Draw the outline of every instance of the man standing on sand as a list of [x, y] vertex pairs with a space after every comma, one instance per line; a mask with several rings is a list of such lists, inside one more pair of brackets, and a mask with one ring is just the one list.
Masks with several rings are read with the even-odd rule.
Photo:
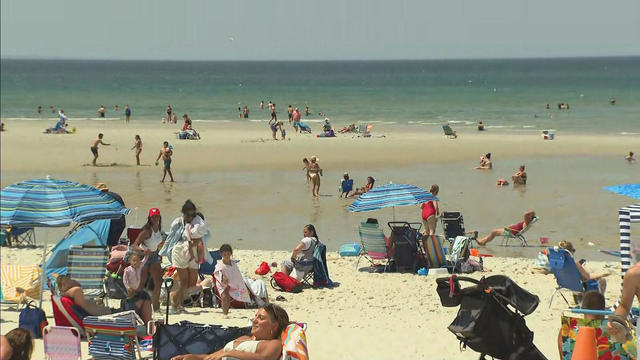
[[168, 173], [172, 182], [175, 182], [170, 168], [171, 164], [171, 156], [173, 155], [172, 146], [167, 142], [169, 141], [164, 141], [163, 146], [161, 149], [155, 164], [158, 165], [158, 160], [162, 157], [164, 164], [164, 170], [163, 177], [161, 182], [164, 182], [167, 174]]
[[277, 117], [276, 108], [276, 104], [274, 103], [272, 104], [271, 105], [271, 111], [272, 109], [271, 115], [271, 119], [269, 121], [270, 125], [273, 120], [276, 124], [278, 122]]
[[293, 126], [296, 132], [300, 131], [299, 130], [300, 120], [301, 116], [300, 112], [298, 108], [295, 108], [293, 112], [292, 119], [293, 117]]
[[125, 119], [126, 123], [129, 123], [131, 114], [131, 110], [129, 104], [126, 104], [125, 109]]
[[289, 105], [288, 108], [288, 116], [289, 124], [293, 123], [292, 122], [293, 116], [293, 109], [292, 105]]
[[98, 145], [101, 144], [107, 146], [111, 145], [110, 144], [104, 143], [102, 139], [104, 135], [101, 133], [99, 133], [97, 138], [93, 140], [92, 144], [90, 148], [91, 151], [94, 157], [94, 158], [91, 165], [96, 166], [96, 161], [98, 157]]

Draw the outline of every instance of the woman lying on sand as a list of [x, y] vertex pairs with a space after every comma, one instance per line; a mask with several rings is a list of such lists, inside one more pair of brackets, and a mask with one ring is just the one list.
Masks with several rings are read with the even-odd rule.
[[217, 360], [226, 357], [243, 360], [257, 359], [274, 360], [281, 358], [282, 348], [282, 343], [280, 339], [281, 333], [290, 323], [288, 315], [284, 309], [277, 305], [273, 304], [267, 304], [258, 310], [252, 322], [251, 332], [251, 336], [242, 336], [226, 344], [224, 348], [211, 354], [193, 355], [181, 355], [173, 357], [171, 360]]

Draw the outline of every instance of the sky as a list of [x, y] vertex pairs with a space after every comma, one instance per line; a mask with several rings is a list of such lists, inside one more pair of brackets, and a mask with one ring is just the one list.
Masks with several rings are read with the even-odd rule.
[[0, 5], [0, 58], [42, 58], [132, 60], [373, 60], [400, 59], [503, 58], [605, 56], [640, 56], [640, 1], [636, 0], [360, 0], [232, 0], [228, 1], [202, 0], [175, 1], [163, 0], [115, 0], [105, 1], [83, 0], [1, 0]]

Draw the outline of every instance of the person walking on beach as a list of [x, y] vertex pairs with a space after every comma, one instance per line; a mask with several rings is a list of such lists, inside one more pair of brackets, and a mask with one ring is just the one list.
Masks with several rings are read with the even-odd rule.
[[305, 107], [305, 115], [307, 118], [310, 114], [310, 110], [308, 105], [306, 106]]
[[276, 104], [274, 103], [272, 104], [271, 105], [271, 118], [269, 122], [273, 121], [277, 123], [278, 122], [277, 117], [276, 108]]
[[311, 178], [309, 174], [309, 169], [310, 163], [308, 159], [304, 157], [302, 161], [304, 165], [302, 169], [303, 170], [304, 170], [306, 174], [306, 180], [307, 184], [310, 182]]
[[291, 104], [289, 104], [288, 109], [288, 116], [289, 124], [293, 123], [292, 122], [293, 116], [293, 108]]
[[312, 195], [315, 197], [319, 197], [320, 180], [320, 176], [321, 176], [323, 172], [318, 163], [319, 159], [315, 156], [310, 157], [309, 174], [312, 184]]
[[106, 107], [105, 109], [104, 105], [100, 105], [99, 110], [98, 108], [97, 113], [99, 117], [100, 118], [105, 118], [106, 111]]
[[[434, 235], [436, 229], [437, 223], [437, 219], [440, 215], [439, 204], [439, 200], [430, 200], [421, 204], [422, 212], [422, 218], [424, 229], [423, 235]], [[430, 193], [434, 196], [437, 196], [439, 192], [439, 187], [437, 184], [433, 184], [430, 189]]]
[[158, 165], [158, 160], [162, 157], [164, 165], [163, 172], [163, 177], [161, 182], [164, 182], [167, 174], [168, 173], [172, 182], [174, 182], [174, 178], [173, 178], [170, 166], [172, 161], [171, 156], [173, 155], [172, 146], [167, 142], [169, 141], [164, 141], [163, 145], [156, 160], [155, 164]]
[[129, 123], [131, 115], [131, 109], [129, 105], [130, 104], [126, 104], [125, 109], [125, 119], [126, 123]]
[[171, 116], [173, 111], [171, 105], [167, 105], [166, 111], [167, 117], [167, 122], [170, 122], [172, 118]]
[[109, 146], [111, 144], [105, 143], [102, 141], [104, 135], [101, 133], [99, 133], [97, 138], [93, 140], [92, 144], [90, 148], [91, 151], [94, 157], [92, 163], [93, 166], [96, 166], [96, 161], [98, 157], [98, 145], [101, 144], [105, 146]]
[[139, 157], [142, 150], [142, 143], [141, 139], [139, 135], [135, 135], [134, 144], [134, 145], [131, 150], [135, 150], [136, 161], [138, 166], [140, 165], [140, 157]]
[[238, 118], [241, 119], [242, 119], [243, 113], [243, 112], [241, 108], [242, 107], [238, 107]]
[[298, 108], [295, 108], [292, 115], [293, 119], [293, 126], [296, 132], [300, 131], [299, 130], [300, 122], [301, 115], [300, 112]]
[[279, 129], [281, 133], [282, 140], [284, 141], [286, 137], [286, 131], [285, 129], [282, 121], [278, 122]]
[[250, 118], [249, 117], [249, 110], [247, 105], [245, 105], [243, 109], [243, 117], [246, 119]]

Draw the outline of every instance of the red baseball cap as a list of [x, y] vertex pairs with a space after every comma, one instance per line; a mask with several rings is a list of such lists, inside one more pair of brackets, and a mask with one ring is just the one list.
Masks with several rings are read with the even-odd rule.
[[150, 217], [157, 216], [155, 215], [160, 216], [160, 212], [158, 208], [151, 208], [149, 211], [148, 216]]

